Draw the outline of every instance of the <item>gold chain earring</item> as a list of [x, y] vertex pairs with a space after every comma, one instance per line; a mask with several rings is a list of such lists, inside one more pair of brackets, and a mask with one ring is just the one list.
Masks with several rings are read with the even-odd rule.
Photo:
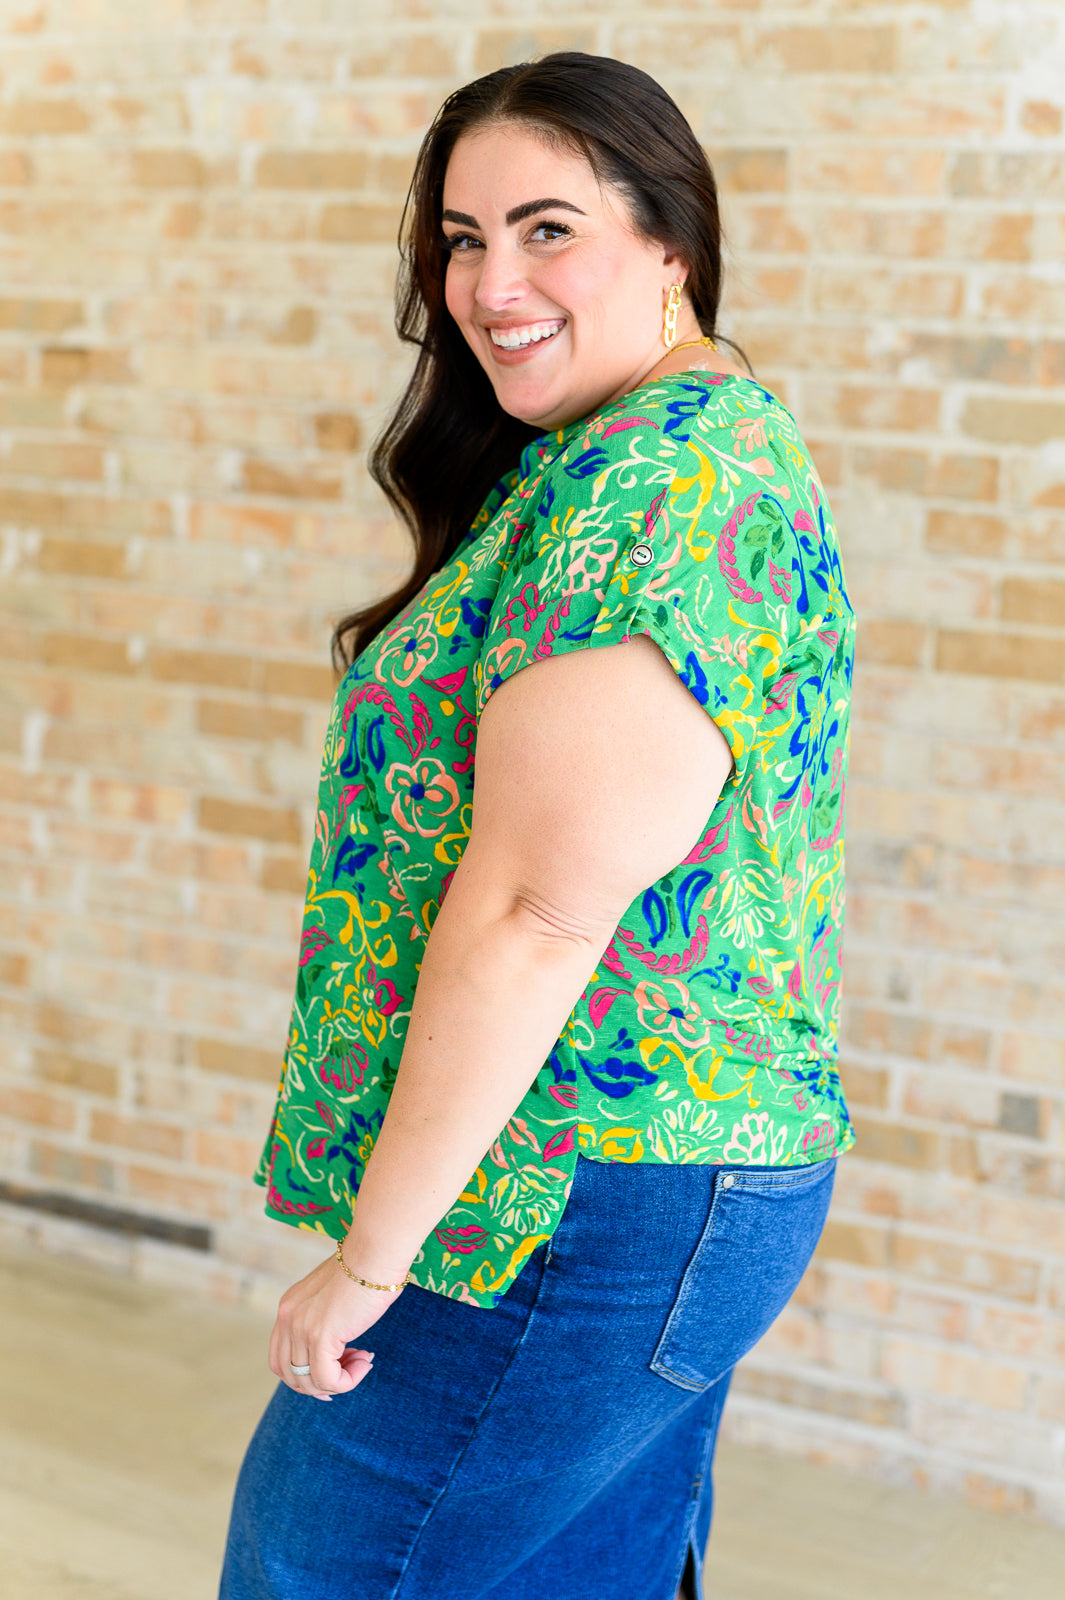
[[674, 283], [670, 287], [668, 292], [664, 316], [663, 337], [667, 352], [671, 349], [676, 341], [677, 331], [677, 321], [682, 302], [682, 286], [678, 283]]

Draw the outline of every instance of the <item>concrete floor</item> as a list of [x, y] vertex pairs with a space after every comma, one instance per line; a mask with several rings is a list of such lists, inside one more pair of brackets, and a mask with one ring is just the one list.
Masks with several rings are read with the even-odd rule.
[[[0, 1590], [3, 1600], [213, 1600], [231, 1487], [243, 1447], [273, 1382], [264, 1360], [266, 1330], [262, 1317], [219, 1308], [79, 1265], [6, 1248], [0, 1254]], [[718, 1464], [718, 1509], [706, 1588], [708, 1600], [1017, 1600], [1061, 1600], [1065, 1592], [1065, 1532], [871, 1482], [831, 1469], [723, 1445]]]

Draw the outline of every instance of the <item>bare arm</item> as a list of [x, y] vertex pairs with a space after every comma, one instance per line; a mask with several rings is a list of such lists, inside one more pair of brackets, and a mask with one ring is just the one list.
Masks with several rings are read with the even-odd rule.
[[479, 727], [471, 839], [428, 940], [402, 1060], [380, 1136], [362, 1181], [345, 1253], [357, 1273], [380, 1282], [402, 1277], [425, 1237], [449, 1209], [538, 1074], [632, 899], [691, 852], [732, 766], [728, 744], [649, 639], [639, 636], [623, 644], [550, 659], [517, 673], [489, 700]]
[[[497, 690], [482, 714], [478, 733], [471, 837], [427, 942], [401, 1062], [380, 1133], [360, 1186], [343, 1256], [355, 1273], [376, 1283], [400, 1282], [424, 1239], [448, 1211], [534, 1081], [631, 901], [692, 851], [733, 764], [726, 740], [649, 639], [640, 636], [621, 644], [549, 659], [518, 672]], [[271, 1367], [290, 1385], [323, 1399], [354, 1386], [365, 1372], [366, 1354], [344, 1348], [384, 1314], [393, 1297], [352, 1283], [328, 1260], [284, 1296], [271, 1342]], [[295, 1382], [288, 1361], [312, 1366], [312, 1378]]]

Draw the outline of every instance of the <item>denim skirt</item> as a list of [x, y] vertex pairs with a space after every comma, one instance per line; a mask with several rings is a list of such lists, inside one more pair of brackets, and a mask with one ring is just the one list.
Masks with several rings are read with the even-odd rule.
[[791, 1168], [601, 1163], [578, 1156], [571, 1195], [553, 1237], [532, 1253], [498, 1306], [485, 1310], [409, 1285], [359, 1343], [376, 1351], [375, 1367], [356, 1389], [326, 1405], [279, 1385], [248, 1449], [236, 1488], [220, 1600], [534, 1600], [673, 1600], [690, 1552], [699, 1588], [712, 1504], [710, 1464], [731, 1370], [776, 1319], [798, 1284], [824, 1226], [836, 1161]]

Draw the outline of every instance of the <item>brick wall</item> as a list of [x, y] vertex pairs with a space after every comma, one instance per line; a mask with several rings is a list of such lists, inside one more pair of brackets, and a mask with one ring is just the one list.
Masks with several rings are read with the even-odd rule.
[[613, 53], [644, 64], [676, 94], [716, 162], [732, 247], [726, 324], [801, 422], [836, 508], [862, 628], [852, 788], [845, 1064], [862, 1143], [842, 1165], [829, 1232], [796, 1302], [740, 1373], [729, 1421], [735, 1435], [1065, 1519], [1065, 830], [1062, 804], [1065, 726], [1065, 9], [1055, 3], [593, 0], [10, 0], [0, 7], [0, 519], [3, 536], [2, 897], [2, 1223], [8, 1233], [233, 1297], [260, 1294], [319, 1248], [262, 1219], [248, 1174], [263, 1135], [284, 1035], [320, 742], [331, 685], [326, 639], [336, 610], [391, 585], [405, 552], [364, 472], [363, 451], [404, 374], [389, 324], [394, 228], [419, 134], [446, 90], [480, 70], [560, 45]]

